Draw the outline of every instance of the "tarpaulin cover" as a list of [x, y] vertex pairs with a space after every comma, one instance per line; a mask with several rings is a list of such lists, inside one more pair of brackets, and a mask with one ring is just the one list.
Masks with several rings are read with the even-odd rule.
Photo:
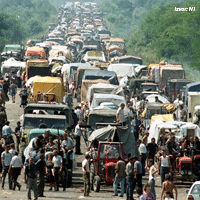
[[84, 73], [86, 70], [101, 70], [99, 68], [95, 67], [78, 67], [77, 72], [77, 76], [76, 85], [77, 87], [81, 86]]
[[90, 109], [93, 109], [97, 107], [103, 102], [111, 102], [116, 106], [120, 106], [121, 102], [122, 103], [126, 104], [125, 98], [122, 96], [111, 94], [94, 94], [93, 99], [91, 104]]
[[50, 94], [52, 93], [56, 95], [56, 101], [60, 103], [62, 103], [64, 94], [64, 86], [61, 78], [57, 77], [51, 77], [47, 76], [45, 77], [39, 77], [35, 79], [34, 78], [33, 87], [33, 96], [35, 97], [37, 96], [37, 92], [48, 94]]
[[100, 70], [85, 70], [84, 74], [82, 79], [85, 80], [94, 80], [99, 79], [110, 80], [108, 81], [112, 84], [117, 85], [119, 84], [116, 73], [114, 71]]
[[174, 121], [173, 114], [165, 114], [163, 115], [155, 115], [151, 117], [151, 123], [155, 122], [154, 121], [159, 119], [160, 120], [164, 122]]
[[114, 89], [117, 88], [118, 88], [118, 86], [110, 84], [102, 83], [99, 83], [91, 85], [88, 89], [87, 96], [87, 100], [90, 101], [91, 97], [96, 93], [98, 93], [111, 94]]
[[94, 84], [101, 83], [107, 83], [108, 85], [109, 81], [100, 79], [96, 79], [98, 80], [84, 80], [82, 81], [81, 92], [81, 101], [83, 101], [87, 100], [87, 92], [89, 87]]
[[112, 71], [116, 72], [117, 76], [118, 77], [122, 78], [123, 77], [127, 77], [127, 76], [129, 77], [136, 76], [136, 72], [134, 66], [131, 64], [125, 64], [121, 63], [123, 64], [113, 64], [109, 65], [108, 70], [108, 71]]
[[[105, 141], [109, 138], [111, 138], [114, 143], [115, 142], [122, 142], [124, 145], [124, 150], [126, 155], [128, 155], [130, 154], [131, 156], [136, 155], [138, 156], [139, 155], [136, 141], [135, 140], [134, 135], [131, 133], [130, 128], [126, 127], [115, 127], [109, 126], [107, 127], [95, 130], [90, 136], [88, 139], [91, 142], [95, 140], [100, 141]], [[119, 141], [113, 141], [115, 138], [118, 138]], [[117, 133], [117, 137], [116, 136]]]

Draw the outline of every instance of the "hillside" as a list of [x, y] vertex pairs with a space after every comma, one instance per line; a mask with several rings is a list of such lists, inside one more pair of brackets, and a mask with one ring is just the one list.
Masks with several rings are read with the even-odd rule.
[[[186, 62], [200, 69], [200, 60], [199, 56], [200, 50], [199, 46], [200, 40], [200, 19], [199, 10], [200, 2], [197, 0], [136, 0], [107, 0], [109, 1], [104, 0], [101, 5], [103, 9], [107, 14], [106, 19], [108, 23], [108, 26], [112, 33], [116, 36], [122, 37], [126, 39], [128, 53], [142, 57], [146, 65], [153, 62], [158, 62], [163, 59], [176, 61], [177, 62]], [[180, 12], [174, 12], [175, 7], [182, 8], [196, 7], [196, 11]]]
[[50, 4], [49, 0], [14, 0], [16, 1], [10, 0], [0, 0], [0, 49], [7, 42], [16, 42], [18, 43], [27, 38], [35, 37], [37, 35], [42, 33], [47, 30], [48, 22], [52, 20], [57, 14], [56, 10], [54, 6]]

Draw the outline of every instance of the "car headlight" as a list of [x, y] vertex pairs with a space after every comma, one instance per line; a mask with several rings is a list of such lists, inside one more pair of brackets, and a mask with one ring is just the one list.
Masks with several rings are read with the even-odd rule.
[[191, 177], [192, 173], [191, 170], [190, 172], [189, 170], [188, 175], [190, 175]]
[[184, 171], [180, 171], [180, 174], [183, 175], [184, 175]]

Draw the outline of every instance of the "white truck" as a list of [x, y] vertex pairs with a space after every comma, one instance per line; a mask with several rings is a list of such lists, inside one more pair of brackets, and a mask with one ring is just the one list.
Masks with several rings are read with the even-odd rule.
[[190, 122], [197, 124], [199, 124], [200, 118], [200, 92], [188, 92], [188, 101], [187, 106], [188, 104], [187, 109], [188, 109], [187, 112], [187, 121]]

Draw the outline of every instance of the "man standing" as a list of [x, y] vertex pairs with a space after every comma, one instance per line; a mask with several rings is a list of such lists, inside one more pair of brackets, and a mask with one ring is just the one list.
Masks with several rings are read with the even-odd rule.
[[164, 150], [162, 150], [162, 156], [160, 156], [158, 166], [159, 171], [161, 178], [161, 184], [163, 183], [165, 179], [165, 175], [169, 173], [171, 168], [170, 158], [166, 155], [166, 151]]
[[34, 160], [31, 156], [29, 159], [29, 165], [28, 163], [25, 167], [24, 178], [25, 185], [27, 182], [28, 194], [28, 200], [31, 200], [31, 190], [33, 190], [34, 194], [34, 200], [37, 200], [38, 199], [38, 195], [37, 180], [37, 173], [36, 166], [34, 162]]
[[140, 140], [138, 140], [139, 150], [139, 152], [141, 157], [142, 171], [142, 175], [145, 176], [145, 165], [147, 150], [145, 144]]
[[4, 107], [0, 107], [0, 135], [2, 135], [2, 129], [5, 124], [5, 123], [7, 120], [7, 116], [5, 110], [5, 108]]
[[119, 123], [123, 125], [124, 127], [126, 124], [126, 122], [124, 112], [125, 105], [126, 104], [122, 103], [121, 104], [117, 111], [116, 115], [116, 119], [117, 123]]
[[61, 171], [62, 173], [63, 165], [63, 161], [61, 156], [59, 155], [58, 154], [57, 150], [54, 150], [53, 153], [54, 157], [53, 157], [52, 161], [54, 165], [54, 173], [56, 185], [56, 191], [59, 191], [59, 175]]
[[74, 147], [74, 143], [72, 139], [68, 136], [68, 133], [65, 133], [64, 135], [64, 139], [61, 144], [62, 149], [64, 154], [63, 156], [64, 162], [62, 163], [66, 164], [65, 163], [69, 166], [67, 166], [68, 169], [72, 169], [72, 163], [73, 165], [71, 158], [70, 160], [70, 156], [73, 152]]
[[76, 140], [76, 152], [74, 153], [78, 154], [81, 154], [80, 147], [80, 142], [82, 131], [81, 129], [82, 121], [79, 121], [75, 128], [75, 133], [74, 133]]
[[149, 174], [149, 178], [150, 190], [154, 195], [156, 199], [155, 186], [155, 174], [159, 171], [155, 168], [153, 159], [149, 159], [148, 162], [148, 167], [146, 168]]
[[126, 195], [127, 193], [127, 200], [133, 200], [133, 188], [134, 172], [134, 158], [132, 157], [129, 158], [129, 162], [126, 166], [126, 174], [127, 176], [126, 177], [127, 189], [126, 193], [127, 191]]
[[113, 185], [114, 192], [114, 196], [118, 196], [118, 193], [117, 188], [119, 182], [121, 187], [121, 192], [120, 197], [123, 197], [124, 193], [124, 189], [125, 177], [126, 176], [125, 171], [125, 163], [120, 156], [119, 158], [118, 156], [118, 161], [115, 168], [116, 169], [115, 172], [116, 172], [115, 179]]
[[40, 158], [37, 162], [36, 164], [38, 175], [38, 185], [37, 183], [38, 191], [38, 197], [45, 197], [44, 194], [45, 180], [44, 175], [45, 177], [45, 170], [46, 166], [45, 157], [43, 153], [42, 155], [41, 153]]
[[153, 159], [154, 162], [154, 158], [156, 153], [158, 149], [158, 146], [155, 142], [155, 138], [152, 138], [151, 141], [151, 143], [148, 143], [147, 146], [148, 153], [149, 159]]
[[82, 163], [82, 167], [84, 182], [84, 196], [89, 196], [90, 188], [90, 176], [89, 161], [90, 157], [88, 152], [86, 152], [85, 157], [85, 158]]
[[[11, 160], [13, 156], [10, 152], [9, 154], [10, 145], [6, 145], [5, 147], [5, 151], [1, 154], [1, 161], [3, 169], [2, 176], [2, 189], [4, 189], [5, 180], [7, 173], [8, 173], [11, 161]], [[9, 188], [11, 191], [12, 187], [12, 183], [10, 174], [8, 174], [8, 178]]]
[[23, 167], [22, 159], [18, 154], [18, 152], [16, 152], [15, 151], [14, 156], [11, 161], [9, 169], [9, 174], [11, 174], [12, 180], [14, 184], [14, 187], [11, 189], [15, 190], [16, 186], [17, 186], [19, 190], [21, 189], [21, 185], [17, 182], [18, 176], [20, 175], [22, 167]]
[[13, 131], [11, 129], [9, 125], [10, 123], [8, 120], [3, 127], [2, 130], [2, 135], [5, 136], [10, 136], [11, 135]]
[[131, 121], [133, 128], [134, 126], [134, 132], [135, 140], [137, 141], [139, 137], [139, 132], [141, 123], [140, 119], [139, 121], [136, 114], [134, 117], [134, 121], [133, 119], [132, 122]]
[[133, 156], [134, 162], [134, 177], [133, 190], [133, 192], [136, 186], [137, 183], [138, 187], [138, 188], [142, 188], [142, 165], [140, 161], [138, 160], [137, 156]]
[[[170, 193], [170, 197], [174, 199], [175, 200], [177, 200], [178, 194], [176, 187], [172, 181], [170, 181], [170, 177], [169, 174], [166, 174], [165, 178], [165, 182], [163, 182], [162, 187], [161, 195], [161, 199], [163, 198], [164, 192], [169, 191]], [[174, 197], [173, 190], [175, 190], [175, 199]]]

